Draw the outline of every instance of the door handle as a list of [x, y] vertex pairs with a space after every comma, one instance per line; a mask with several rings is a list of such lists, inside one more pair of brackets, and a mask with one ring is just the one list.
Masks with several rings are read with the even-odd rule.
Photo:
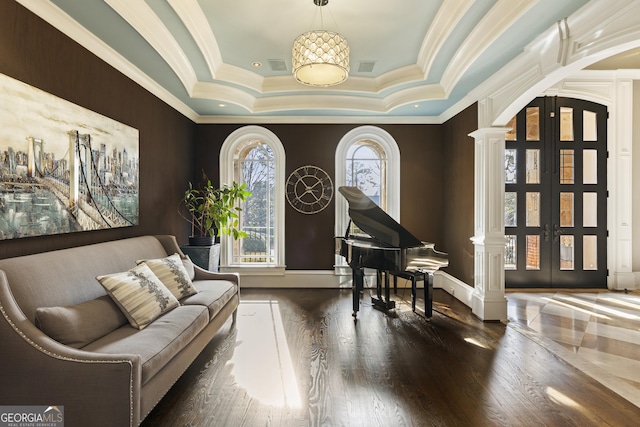
[[543, 231], [543, 235], [544, 241], [549, 241], [549, 234], [550, 230], [549, 229], [549, 225], [545, 223]]
[[560, 235], [563, 234], [564, 234], [564, 230], [560, 229], [557, 224], [554, 224], [554, 241], [558, 241]]

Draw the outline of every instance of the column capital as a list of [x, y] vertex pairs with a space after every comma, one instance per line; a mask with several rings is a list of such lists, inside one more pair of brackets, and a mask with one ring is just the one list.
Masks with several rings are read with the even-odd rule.
[[477, 140], [485, 138], [490, 135], [501, 135], [503, 138], [507, 132], [511, 130], [511, 128], [503, 127], [487, 127], [485, 128], [480, 128], [473, 132], [467, 135]]

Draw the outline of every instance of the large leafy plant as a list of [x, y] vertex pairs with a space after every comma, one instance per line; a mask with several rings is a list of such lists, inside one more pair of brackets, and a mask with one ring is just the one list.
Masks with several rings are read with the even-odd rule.
[[205, 179], [203, 184], [196, 188], [190, 182], [181, 203], [184, 209], [180, 210], [181, 216], [192, 224], [192, 235], [196, 237], [212, 237], [224, 235], [232, 235], [234, 239], [248, 237], [246, 232], [239, 230], [239, 214], [242, 209], [237, 205], [239, 201], [245, 201], [253, 194], [246, 189], [246, 184], [239, 184], [235, 181], [230, 185], [224, 185], [220, 187], [214, 187], [209, 179]]

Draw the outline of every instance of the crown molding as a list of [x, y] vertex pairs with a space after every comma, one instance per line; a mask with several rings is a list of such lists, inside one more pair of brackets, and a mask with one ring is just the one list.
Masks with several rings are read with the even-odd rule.
[[196, 121], [197, 124], [357, 124], [361, 125], [368, 124], [442, 124], [441, 120], [437, 117], [431, 116], [253, 116], [249, 117], [241, 116], [212, 116], [202, 115]]
[[475, 0], [446, 0], [440, 7], [424, 39], [419, 52], [417, 64], [421, 69], [423, 74], [423, 78], [427, 79], [435, 59], [446, 41], [453, 32], [468, 10], [475, 2]]
[[198, 114], [188, 106], [168, 91], [162, 87], [122, 56], [56, 6], [49, 1], [35, 0], [15, 0], [19, 3], [105, 62], [167, 104], [194, 122], [198, 119]]
[[211, 78], [215, 79], [219, 68], [223, 65], [223, 59], [214, 34], [197, 0], [168, 0], [169, 5], [171, 6], [182, 21], [185, 27], [190, 33], [204, 57], [209, 69]]
[[490, 10], [482, 19], [471, 32], [455, 54], [445, 71], [442, 78], [441, 83], [447, 93], [450, 93], [466, 71], [489, 46], [501, 35], [507, 32], [514, 24], [521, 17], [539, 1], [537, 0], [526, 0], [515, 2], [512, 0], [498, 0]]
[[147, 3], [143, 1], [117, 0], [103, 0], [107, 4], [137, 31], [149, 44], [166, 62], [176, 75], [183, 85], [189, 95], [191, 96], [193, 88], [198, 80], [195, 72], [187, 56], [173, 36]]

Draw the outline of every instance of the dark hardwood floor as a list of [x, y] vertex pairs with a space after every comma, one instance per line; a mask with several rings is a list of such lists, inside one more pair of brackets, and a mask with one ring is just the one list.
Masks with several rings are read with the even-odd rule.
[[[228, 323], [145, 420], [143, 426], [508, 426], [637, 426], [640, 409], [614, 393], [513, 329], [501, 323], [484, 323], [474, 317], [468, 308], [443, 291], [435, 290], [434, 316], [430, 322], [411, 312], [406, 300], [388, 315], [371, 307], [369, 293], [366, 289], [357, 322], [351, 315], [351, 290], [273, 290], [243, 289], [237, 324]], [[409, 290], [399, 294], [398, 299], [409, 299]]]

